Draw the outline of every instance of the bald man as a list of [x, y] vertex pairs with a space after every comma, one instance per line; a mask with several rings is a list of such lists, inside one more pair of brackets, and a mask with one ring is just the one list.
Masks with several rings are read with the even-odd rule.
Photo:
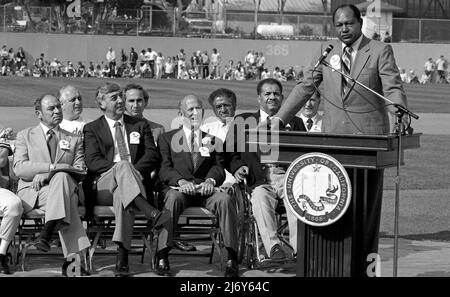
[[[17, 195], [21, 198], [25, 215], [33, 209], [41, 209], [45, 211], [45, 225], [38, 238], [33, 244], [38, 249], [47, 253], [51, 248], [49, 242], [54, 231], [58, 231], [60, 237], [65, 258], [83, 251], [91, 245], [82, 224], [78, 210], [78, 181], [71, 175], [63, 170], [76, 168], [83, 171], [85, 167], [81, 137], [60, 128], [59, 125], [62, 119], [61, 105], [59, 101], [54, 95], [44, 94], [35, 101], [35, 113], [40, 121], [39, 125], [23, 130], [18, 133], [15, 145], [13, 170], [19, 179]], [[62, 268], [62, 274], [67, 277], [67, 271], [70, 261], [65, 261]], [[82, 275], [90, 274], [82, 268]], [[53, 174], [56, 169], [62, 171]]]
[[61, 103], [63, 118], [62, 122], [60, 123], [60, 127], [65, 130], [75, 134], [82, 135], [83, 128], [86, 123], [81, 116], [83, 109], [82, 97], [79, 91], [74, 87], [69, 85], [62, 87], [59, 91], [59, 99]]
[[[172, 211], [174, 229], [178, 221], [179, 216], [185, 208], [194, 205], [205, 207], [217, 215], [224, 240], [225, 246], [228, 252], [228, 260], [225, 273], [225, 277], [237, 277], [239, 273], [237, 259], [238, 234], [237, 223], [237, 213], [235, 201], [231, 196], [223, 192], [215, 192], [215, 186], [221, 185], [225, 178], [223, 153], [216, 152], [213, 147], [221, 147], [220, 140], [213, 137], [200, 130], [200, 126], [202, 122], [204, 113], [202, 102], [195, 95], [187, 95], [179, 104], [180, 112], [183, 126], [162, 135], [159, 140], [159, 146], [162, 157], [162, 162], [159, 174], [160, 179], [163, 184], [163, 192], [165, 196], [165, 207]], [[170, 268], [167, 261], [159, 259], [158, 270], [163, 271]], [[168, 231], [168, 246], [172, 246], [173, 229]]]

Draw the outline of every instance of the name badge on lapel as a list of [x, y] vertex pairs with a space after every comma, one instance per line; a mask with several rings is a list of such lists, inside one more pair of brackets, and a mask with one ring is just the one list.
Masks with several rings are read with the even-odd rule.
[[131, 132], [130, 135], [130, 144], [139, 144], [140, 142], [140, 134], [137, 132]]
[[210, 157], [210, 152], [208, 148], [206, 147], [201, 147], [200, 146], [199, 151], [202, 157]]
[[340, 70], [341, 68], [341, 63], [340, 61], [341, 59], [339, 55], [333, 55], [331, 59], [330, 58], [330, 63], [333, 68], [332, 71], [334, 72], [337, 70], [335, 69]]
[[60, 139], [59, 145], [61, 150], [69, 150], [70, 148], [70, 142], [68, 140], [64, 139], [62, 139], [61, 141]]

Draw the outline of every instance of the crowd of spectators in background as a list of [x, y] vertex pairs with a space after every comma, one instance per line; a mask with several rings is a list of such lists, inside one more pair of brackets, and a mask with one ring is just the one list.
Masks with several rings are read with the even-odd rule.
[[[190, 58], [182, 48], [175, 56], [165, 56], [151, 48], [143, 49], [138, 53], [132, 46], [128, 54], [122, 49], [118, 56], [110, 46], [105, 56], [105, 61], [95, 63], [91, 61], [86, 65], [80, 61], [74, 65], [71, 61], [62, 62], [55, 57], [51, 62], [46, 60], [43, 53], [34, 61], [27, 61], [27, 56], [21, 46], [15, 53], [13, 48], [8, 49], [4, 44], [0, 50], [1, 68], [1, 75], [8, 75], [42, 77], [94, 77], [98, 78], [107, 77], [170, 79], [187, 79], [196, 80], [200, 79], [223, 80], [259, 80], [269, 78], [274, 78], [280, 81], [301, 81], [303, 77], [303, 65], [297, 72], [292, 65], [287, 70], [277, 67], [270, 71], [266, 66], [266, 59], [263, 53], [253, 50], [249, 50], [242, 60], [236, 62], [232, 60], [223, 63], [221, 54], [215, 47], [210, 53], [206, 50], [193, 52]], [[448, 71], [448, 61], [442, 54], [435, 62], [431, 57], [426, 61], [422, 74], [417, 74], [415, 70], [400, 69], [402, 81], [407, 84], [450, 83], [450, 75]]]
[[70, 61], [62, 62], [58, 58], [48, 61], [43, 53], [34, 61], [27, 61], [27, 57], [21, 47], [15, 54], [13, 48], [8, 49], [5, 44], [0, 51], [1, 67], [1, 75], [8, 75], [42, 77], [109, 77], [169, 79], [175, 79], [248, 80], [258, 80], [271, 77], [283, 81], [300, 81], [303, 75], [302, 68], [298, 72], [292, 67], [286, 70], [276, 66], [271, 72], [266, 66], [266, 59], [263, 53], [250, 49], [241, 61], [236, 62], [230, 59], [227, 63], [223, 63], [221, 54], [215, 47], [211, 52], [198, 50], [188, 56], [182, 48], [175, 56], [164, 56], [161, 52], [157, 52], [151, 48], [143, 49], [138, 53], [132, 46], [128, 54], [123, 50], [118, 54], [109, 46], [105, 56], [105, 61], [95, 63], [91, 61], [85, 65], [81, 60], [74, 64]]
[[443, 54], [435, 61], [430, 57], [425, 63], [423, 72], [420, 77], [414, 70], [405, 71], [407, 70], [400, 67], [400, 72], [401, 78], [404, 83], [411, 84], [424, 84], [435, 83], [446, 84], [450, 83], [450, 75], [448, 71], [448, 67], [449, 63]]

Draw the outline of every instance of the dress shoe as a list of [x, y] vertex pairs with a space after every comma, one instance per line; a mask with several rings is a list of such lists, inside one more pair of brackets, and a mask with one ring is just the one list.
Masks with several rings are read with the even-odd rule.
[[117, 277], [126, 277], [130, 276], [129, 269], [129, 265], [123, 261], [120, 260], [116, 262], [116, 264], [114, 274]]
[[155, 228], [160, 226], [167, 222], [171, 217], [170, 211], [168, 210], [159, 211], [155, 209], [152, 213], [151, 215], [151, 219], [152, 223]]
[[0, 254], [0, 274], [10, 275], [11, 273], [10, 269], [7, 262], [8, 258], [6, 255]]
[[196, 247], [189, 243], [190, 242], [179, 240], [174, 240], [174, 244], [177, 249], [188, 252], [192, 251], [196, 251], [197, 250]]
[[171, 276], [171, 273], [168, 259], [159, 259], [157, 264], [156, 273], [161, 276]]
[[39, 250], [43, 252], [49, 252], [51, 248], [50, 244], [49, 243], [46, 239], [42, 238], [39, 238], [35, 240], [31, 245], [36, 247]]
[[233, 260], [228, 260], [226, 266], [224, 277], [239, 277], [239, 269], [237, 261]]
[[270, 254], [270, 259], [273, 260], [282, 260], [286, 259], [286, 257], [285, 253], [279, 244], [275, 244], [271, 249]]
[[[72, 262], [68, 261], [66, 261], [63, 263], [62, 270], [62, 276], [66, 277], [68, 276], [67, 271], [67, 269]], [[91, 274], [90, 272], [86, 270], [83, 266], [80, 266], [80, 276], [90, 276]]]

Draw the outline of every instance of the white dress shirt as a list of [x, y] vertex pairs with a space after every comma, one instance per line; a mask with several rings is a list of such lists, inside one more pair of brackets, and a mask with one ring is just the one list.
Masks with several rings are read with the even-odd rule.
[[[185, 134], [187, 141], [187, 145], [188, 147], [190, 152], [192, 151], [191, 144], [191, 131], [190, 127], [187, 127], [183, 125], [183, 130]], [[200, 129], [196, 129], [195, 131], [194, 129], [195, 136], [194, 141], [198, 144], [199, 148], [202, 144], [200, 138], [199, 140], [200, 131], [201, 131]]]
[[[120, 161], [122, 161], [121, 160], [116, 139], [115, 134], [116, 129], [114, 126], [117, 121], [110, 119], [106, 116], [105, 117], [105, 118], [108, 124], [113, 139], [114, 145], [114, 155], [113, 162], [116, 163]], [[129, 148], [128, 136], [126, 131], [124, 122], [122, 116], [122, 118], [118, 120], [121, 124], [120, 128], [124, 137], [125, 142], [128, 155], [128, 161], [131, 162], [131, 158]]]
[[[361, 35], [351, 46], [352, 50], [353, 50], [351, 54], [352, 58], [352, 66], [353, 64], [357, 54], [358, 50], [363, 38], [363, 34], [361, 34]], [[342, 53], [343, 55], [344, 49], [347, 45], [344, 43], [342, 43]]]
[[[46, 141], [48, 141], [49, 135], [47, 134], [50, 129], [50, 128], [45, 125], [41, 122], [40, 124], [42, 129], [43, 129], [44, 134], [46, 139]], [[55, 134], [57, 140], [59, 141], [58, 137], [59, 127], [60, 126], [56, 126], [56, 127], [52, 129]]]
[[307, 122], [309, 118], [305, 116], [302, 114], [300, 114], [300, 118], [301, 118], [308, 133], [309, 132], [321, 132], [322, 126], [322, 116], [317, 113], [313, 118], [312, 116], [311, 120], [313, 121], [313, 123], [310, 129], [308, 129], [307, 124]]

